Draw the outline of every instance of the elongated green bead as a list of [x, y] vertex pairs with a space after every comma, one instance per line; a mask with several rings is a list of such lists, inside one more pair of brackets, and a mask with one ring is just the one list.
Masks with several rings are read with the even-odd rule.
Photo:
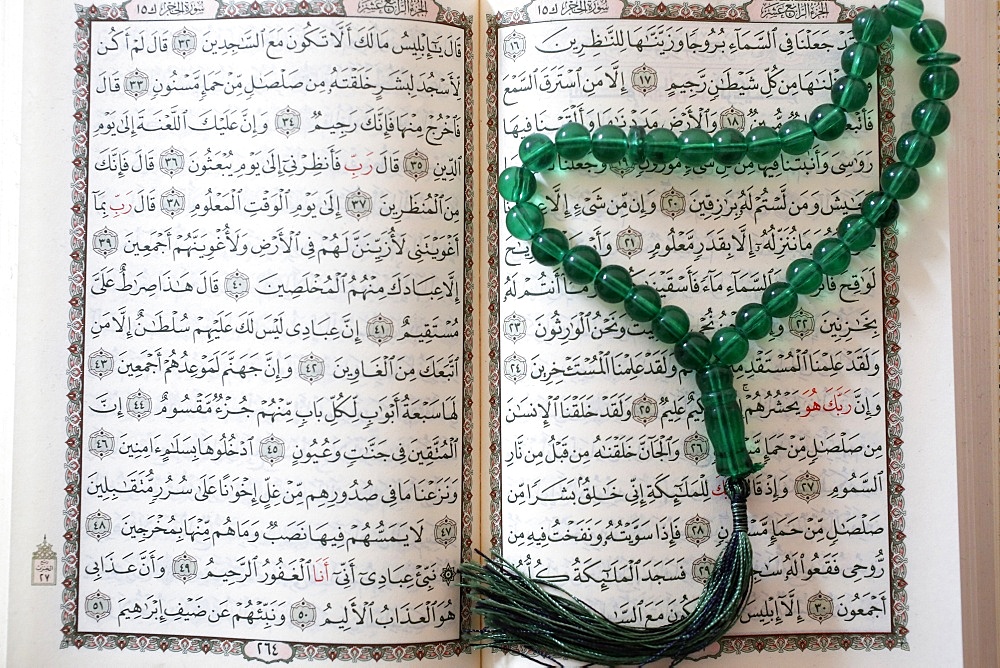
[[678, 153], [681, 163], [687, 166], [694, 167], [705, 165], [713, 159], [714, 147], [712, 137], [706, 131], [700, 128], [689, 128], [681, 133], [679, 137], [679, 149]]
[[633, 280], [628, 270], [618, 265], [610, 265], [601, 269], [597, 274], [594, 280], [594, 288], [599, 298], [610, 303], [622, 302], [629, 293], [633, 287]]
[[712, 359], [711, 343], [705, 335], [699, 332], [688, 332], [682, 339], [675, 344], [674, 351], [675, 360], [683, 369], [694, 370], [706, 367]]
[[857, 111], [864, 107], [868, 100], [869, 90], [866, 82], [856, 77], [848, 75], [836, 80], [831, 90], [831, 98], [833, 103], [847, 112]]
[[798, 258], [790, 263], [786, 271], [786, 281], [797, 294], [806, 295], [813, 294], [819, 290], [823, 282], [823, 273], [819, 264], [810, 258]]
[[590, 132], [581, 124], [573, 122], [564, 125], [557, 131], [554, 141], [557, 153], [564, 158], [571, 160], [577, 160], [583, 158], [590, 152], [591, 146]]
[[625, 157], [629, 164], [635, 165], [640, 163], [644, 160], [645, 154], [645, 129], [640, 126], [632, 126], [629, 130], [627, 137], [627, 148]]
[[789, 155], [800, 155], [805, 153], [813, 146], [815, 139], [812, 128], [807, 122], [800, 119], [792, 119], [780, 125], [778, 132], [781, 142], [782, 150]]
[[506, 226], [511, 235], [520, 240], [529, 240], [544, 227], [544, 218], [542, 212], [535, 204], [528, 202], [522, 202], [514, 205], [506, 214]]
[[625, 298], [624, 307], [627, 314], [638, 322], [650, 322], [661, 312], [661, 298], [658, 292], [649, 285], [635, 285]]
[[878, 64], [878, 56], [877, 51], [873, 46], [856, 42], [847, 46], [841, 54], [841, 66], [846, 74], [862, 79], [866, 79], [876, 71]]
[[768, 314], [775, 318], [781, 318], [786, 317], [796, 310], [798, 297], [795, 291], [788, 283], [782, 282], [774, 282], [763, 290], [761, 297], [761, 303]]
[[532, 239], [530, 249], [535, 260], [544, 266], [555, 266], [561, 262], [569, 248], [569, 244], [565, 234], [559, 230], [551, 228], [541, 229]]
[[762, 305], [754, 303], [750, 303], [743, 306], [738, 310], [734, 319], [735, 326], [750, 340], [757, 340], [765, 338], [770, 333], [772, 322], [772, 318], [766, 311]]
[[578, 284], [588, 284], [594, 281], [602, 265], [601, 258], [597, 250], [590, 246], [584, 245], [577, 245], [567, 252], [562, 260], [562, 265], [568, 280]]
[[818, 105], [809, 116], [809, 123], [816, 137], [824, 141], [832, 141], [843, 135], [847, 124], [847, 116], [843, 109], [831, 103]]
[[882, 8], [884, 15], [893, 26], [904, 29], [910, 28], [916, 24], [921, 18], [924, 8], [922, 0], [889, 0], [887, 4]]
[[862, 202], [860, 209], [861, 215], [880, 229], [892, 225], [898, 217], [900, 208], [897, 200], [884, 192], [879, 191], [869, 193]]
[[860, 12], [852, 22], [852, 32], [857, 42], [876, 46], [887, 39], [891, 31], [891, 25], [882, 12], [874, 7]]
[[929, 163], [934, 157], [936, 150], [933, 138], [923, 133], [915, 130], [906, 133], [898, 140], [896, 148], [899, 161], [913, 168], [919, 168]]
[[761, 164], [772, 163], [781, 153], [781, 140], [777, 132], [772, 128], [765, 126], [754, 127], [746, 136], [747, 142], [747, 157], [756, 163]]
[[851, 258], [850, 249], [845, 242], [838, 238], [828, 238], [822, 240], [813, 247], [812, 259], [819, 265], [823, 273], [830, 276], [842, 274], [848, 268]]
[[522, 166], [511, 166], [501, 172], [498, 181], [498, 192], [505, 200], [517, 203], [524, 202], [531, 198], [536, 190], [536, 180], [534, 174], [528, 169]]
[[935, 53], [923, 55], [917, 58], [917, 64], [922, 66], [943, 65], [953, 65], [961, 61], [961, 57], [956, 54], [941, 51]]
[[896, 199], [907, 199], [916, 193], [919, 187], [920, 179], [918, 172], [914, 168], [899, 162], [895, 162], [890, 164], [884, 169], [880, 178], [880, 188], [888, 195]]
[[621, 128], [611, 125], [605, 125], [596, 129], [591, 137], [591, 153], [598, 161], [607, 164], [618, 162], [624, 158], [628, 147], [627, 136]]
[[945, 103], [934, 99], [928, 99], [917, 104], [911, 114], [911, 121], [915, 129], [930, 136], [936, 136], [944, 132], [950, 124], [951, 115], [949, 109]]
[[518, 152], [522, 165], [534, 172], [544, 171], [552, 168], [556, 155], [555, 146], [549, 137], [543, 134], [536, 133], [528, 136], [521, 141]]
[[943, 23], [934, 19], [926, 19], [914, 25], [910, 32], [909, 39], [915, 51], [922, 54], [929, 54], [937, 52], [944, 46], [947, 38], [947, 31]]
[[742, 361], [746, 356], [749, 350], [749, 341], [745, 334], [736, 326], [720, 328], [711, 338], [712, 352], [715, 358], [720, 362], [727, 365], [735, 365]]
[[651, 327], [654, 337], [659, 341], [670, 344], [675, 344], [682, 340], [690, 331], [690, 319], [684, 310], [674, 305], [667, 305], [662, 307], [652, 321]]
[[733, 371], [726, 366], [714, 365], [696, 372], [696, 382], [701, 393], [700, 399], [703, 407], [706, 430], [716, 458], [716, 468], [719, 475], [729, 478], [741, 478], [747, 476], [756, 470], [747, 450], [742, 410], [733, 383]]
[[645, 139], [645, 156], [652, 164], [667, 164], [676, 158], [679, 150], [679, 144], [677, 136], [670, 130], [665, 128], [654, 128], [647, 133]]
[[851, 252], [857, 253], [870, 248], [874, 243], [877, 236], [877, 229], [873, 223], [859, 214], [851, 214], [844, 217], [838, 226], [837, 235], [847, 246]]
[[919, 89], [928, 99], [945, 100], [954, 96], [959, 87], [959, 78], [957, 72], [948, 65], [941, 64], [928, 66], [919, 78]]
[[714, 147], [713, 156], [715, 163], [727, 166], [734, 165], [742, 161], [746, 154], [747, 144], [745, 137], [737, 130], [733, 128], [723, 128], [715, 133], [712, 138]]

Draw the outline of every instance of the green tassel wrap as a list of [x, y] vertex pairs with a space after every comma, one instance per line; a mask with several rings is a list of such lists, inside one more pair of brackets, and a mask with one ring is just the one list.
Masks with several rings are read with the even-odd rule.
[[744, 478], [728, 478], [724, 484], [733, 512], [733, 530], [725, 550], [718, 560], [695, 607], [675, 623], [659, 627], [632, 627], [615, 623], [590, 606], [554, 585], [528, 577], [497, 555], [485, 557], [482, 564], [465, 563], [461, 567], [461, 585], [469, 590], [475, 602], [474, 609], [483, 619], [483, 627], [467, 639], [474, 646], [500, 649], [525, 655], [543, 665], [562, 666], [555, 657], [608, 666], [645, 664], [669, 657], [676, 662], [718, 640], [735, 624], [750, 593], [752, 578], [752, 550], [748, 536], [746, 505], [749, 488]]

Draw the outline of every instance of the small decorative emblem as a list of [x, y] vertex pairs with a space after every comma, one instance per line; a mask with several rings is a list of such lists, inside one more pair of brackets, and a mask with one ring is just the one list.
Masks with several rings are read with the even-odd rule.
[[795, 496], [807, 502], [819, 497], [821, 490], [821, 482], [819, 478], [808, 471], [795, 478], [794, 487]]
[[102, 349], [98, 350], [88, 356], [87, 364], [88, 372], [99, 378], [103, 378], [111, 374], [114, 368], [114, 356]]
[[177, 579], [185, 583], [190, 580], [196, 577], [198, 569], [198, 563], [196, 559], [185, 552], [185, 553], [174, 558], [172, 562], [172, 575]]
[[101, 459], [114, 453], [115, 447], [115, 438], [112, 434], [103, 429], [91, 433], [88, 439], [88, 451], [93, 455]]
[[795, 336], [802, 339], [814, 333], [815, 329], [815, 317], [809, 312], [800, 307], [788, 317], [788, 327], [790, 332]]
[[303, 599], [291, 605], [289, 618], [291, 623], [295, 626], [303, 630], [313, 625], [316, 620], [317, 614], [315, 605]]
[[300, 359], [298, 363], [298, 376], [311, 384], [320, 379], [325, 375], [325, 361], [320, 357], [310, 353]]
[[685, 439], [683, 443], [683, 450], [685, 457], [693, 462], [697, 463], [705, 459], [709, 453], [709, 443], [707, 438], [700, 434], [695, 433]]
[[110, 535], [112, 528], [111, 517], [99, 510], [88, 515], [85, 520], [85, 532], [90, 536], [98, 541]]
[[94, 233], [92, 237], [92, 250], [99, 255], [106, 257], [114, 253], [118, 250], [119, 242], [118, 236], [115, 232], [105, 226], [104, 228]]
[[185, 154], [175, 148], [172, 147], [160, 153], [159, 160], [159, 170], [171, 177], [183, 171], [185, 160]]
[[287, 107], [276, 113], [275, 118], [275, 128], [277, 132], [287, 137], [299, 131], [301, 127], [301, 114], [297, 111], [289, 107]]
[[644, 95], [656, 89], [658, 81], [656, 70], [643, 63], [641, 66], [635, 68], [632, 72], [631, 77], [632, 87], [638, 92]]
[[627, 257], [631, 257], [637, 254], [642, 250], [643, 240], [642, 234], [638, 231], [629, 227], [618, 233], [616, 240], [616, 248], [619, 253]]
[[259, 450], [259, 455], [262, 460], [271, 465], [281, 461], [284, 457], [285, 453], [285, 444], [283, 440], [271, 434], [260, 441]]
[[525, 378], [527, 366], [526, 360], [518, 354], [514, 353], [505, 358], [503, 362], [503, 373], [506, 378], [512, 382], [515, 383]]
[[831, 597], [819, 591], [818, 593], [809, 598], [807, 602], [807, 613], [809, 617], [819, 622], [823, 622], [833, 616], [833, 601]]
[[692, 562], [692, 579], [700, 584], [705, 584], [711, 576], [716, 562], [710, 558], [705, 554]]
[[372, 210], [372, 199], [370, 195], [359, 189], [347, 195], [345, 203], [346, 209], [346, 213], [358, 220], [370, 214]]
[[224, 282], [224, 291], [226, 295], [237, 301], [249, 294], [250, 286], [250, 280], [248, 276], [240, 271], [236, 270], [225, 277]]
[[32, 556], [32, 575], [31, 584], [34, 586], [52, 586], [56, 585], [58, 559], [54, 550], [45, 537], [43, 537], [43, 542], [39, 544]]
[[686, 199], [684, 194], [677, 190], [671, 187], [670, 189], [662, 193], [660, 199], [660, 208], [663, 214], [672, 218], [676, 218], [686, 211]]
[[711, 528], [710, 521], [697, 515], [685, 523], [685, 538], [690, 542], [697, 546], [707, 541], [711, 534]]
[[148, 92], [148, 88], [149, 80], [148, 75], [136, 69], [125, 75], [123, 89], [126, 94], [136, 99], [144, 95]]
[[504, 337], [515, 343], [526, 336], [526, 322], [524, 318], [518, 314], [512, 313], [505, 318], [503, 322], [502, 329]]
[[503, 55], [511, 60], [515, 60], [526, 52], [526, 39], [524, 35], [519, 33], [515, 30], [503, 39]]
[[719, 122], [720, 128], [731, 128], [741, 132], [744, 130], [746, 123], [746, 117], [743, 112], [732, 106], [719, 114]]
[[656, 400], [646, 394], [634, 400], [631, 409], [631, 415], [633, 419], [641, 424], [645, 425], [655, 420], [658, 414], [658, 408]]
[[381, 313], [367, 321], [366, 333], [368, 339], [380, 345], [391, 340], [394, 333], [394, 326], [393, 321], [387, 318]]
[[85, 598], [84, 606], [85, 614], [98, 621], [110, 614], [111, 610], [111, 602], [109, 597], [98, 590]]
[[441, 571], [440, 575], [441, 579], [446, 585], [450, 585], [455, 579], [457, 575], [455, 568], [450, 565], [444, 567]]
[[126, 412], [133, 417], [138, 420], [148, 417], [151, 413], [152, 407], [151, 397], [143, 391], [139, 390], [127, 396], [126, 405]]
[[170, 188], [161, 195], [160, 200], [160, 208], [162, 212], [172, 218], [182, 213], [185, 209], [185, 197], [184, 193], [174, 188]]
[[195, 34], [187, 28], [183, 28], [172, 35], [172, 48], [173, 52], [185, 58], [196, 50], [197, 44], [197, 39]]
[[434, 533], [435, 541], [441, 545], [446, 547], [452, 543], [457, 539], [457, 526], [455, 522], [447, 517], [435, 523]]
[[612, 172], [620, 176], [623, 176], [635, 170], [635, 166], [625, 159], [621, 159], [621, 160], [607, 165], [608, 169]]
[[418, 150], [414, 150], [404, 156], [403, 163], [403, 170], [405, 174], [416, 180], [428, 175], [429, 171], [429, 161], [427, 156]]

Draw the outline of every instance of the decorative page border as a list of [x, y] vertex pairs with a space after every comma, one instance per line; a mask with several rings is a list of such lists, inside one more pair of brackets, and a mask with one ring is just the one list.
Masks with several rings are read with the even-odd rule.
[[[69, 647], [219, 655], [245, 657], [245, 646], [256, 639], [147, 634], [78, 632], [77, 615], [81, 608], [79, 581], [83, 435], [84, 321], [87, 245], [88, 141], [90, 126], [89, 104], [91, 28], [93, 21], [128, 21], [127, 1], [121, 4], [76, 6], [77, 13], [74, 49], [73, 124], [69, 292], [67, 396], [64, 521], [62, 619], [60, 649]], [[473, 169], [474, 145], [472, 131], [475, 105], [473, 16], [444, 7], [434, 0], [437, 12], [432, 22], [462, 29], [464, 41], [465, 128], [464, 149], [464, 190], [463, 250], [465, 254], [463, 299], [462, 478], [462, 560], [473, 558], [474, 478], [472, 465], [475, 443], [475, 385], [474, 343], [476, 332], [474, 255], [476, 249]], [[394, 645], [283, 642], [293, 650], [288, 660], [401, 661], [453, 657], [468, 650], [459, 638], [451, 641]], [[217, 19], [256, 17], [347, 17], [343, 0], [252, 0], [218, 0]], [[471, 626], [471, 602], [463, 596], [460, 603], [459, 630], [465, 630]], [[371, 18], [395, 18], [373, 13]]]
[[[720, 640], [718, 654], [800, 651], [908, 649], [908, 602], [906, 589], [905, 508], [903, 494], [903, 460], [899, 298], [898, 237], [893, 226], [881, 230], [883, 294], [887, 481], [889, 540], [891, 631], [886, 633], [847, 633], [726, 636]], [[531, 22], [527, 11], [530, 1], [519, 8], [487, 16], [485, 93], [488, 112], [484, 149], [488, 154], [485, 195], [488, 203], [488, 218], [485, 232], [488, 245], [488, 276], [489, 319], [487, 326], [490, 339], [488, 382], [489, 408], [490, 550], [502, 552], [501, 478], [499, 379], [500, 375], [500, 330], [499, 311], [493, 306], [499, 302], [499, 264], [493, 259], [499, 257], [500, 206], [497, 187], [499, 120], [497, 112], [498, 100], [499, 29]], [[754, 0], [732, 5], [705, 6], [687, 2], [668, 4], [623, 0], [622, 18], [638, 20], [697, 20], [741, 23], [752, 21], [746, 9]], [[879, 166], [881, 171], [895, 156], [895, 93], [892, 62], [892, 37], [889, 42], [880, 46], [877, 76], [877, 115], [879, 138]], [[846, 6], [834, 0], [839, 12], [836, 23], [849, 23], [866, 7]]]

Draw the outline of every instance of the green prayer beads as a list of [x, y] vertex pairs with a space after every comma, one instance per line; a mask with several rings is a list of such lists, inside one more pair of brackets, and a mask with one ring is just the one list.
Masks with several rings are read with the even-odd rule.
[[774, 282], [763, 291], [761, 298], [761, 303], [767, 313], [774, 318], [781, 318], [786, 317], [796, 310], [798, 296], [795, 291], [788, 283], [782, 282]]
[[805, 295], [815, 293], [821, 287], [823, 280], [823, 273], [819, 264], [811, 258], [800, 258], [791, 262], [786, 271], [786, 281], [797, 294]]
[[917, 170], [908, 165], [899, 162], [888, 165], [883, 171], [880, 180], [880, 186], [886, 194], [896, 199], [905, 199], [914, 195], [919, 187], [920, 179]]
[[825, 141], [831, 141], [840, 137], [846, 129], [847, 117], [843, 109], [833, 104], [824, 104], [816, 107], [810, 115], [809, 123], [816, 138]]
[[947, 32], [945, 27], [941, 22], [934, 19], [927, 19], [917, 23], [911, 30], [909, 37], [911, 44], [916, 52], [923, 54], [930, 54], [939, 51], [945, 44], [947, 37]]
[[918, 131], [909, 131], [902, 136], [897, 143], [897, 156], [900, 162], [914, 168], [918, 168], [927, 165], [933, 158], [936, 151], [933, 139], [929, 136]]
[[599, 161], [606, 164], [618, 162], [624, 158], [628, 149], [627, 135], [620, 127], [607, 125], [596, 129], [591, 138], [591, 153]]
[[922, 93], [928, 98], [936, 100], [944, 100], [953, 97], [959, 88], [959, 77], [953, 68], [944, 64], [937, 64], [928, 67], [920, 77], [919, 86]]
[[602, 263], [600, 255], [594, 248], [584, 245], [578, 245], [567, 252], [562, 259], [563, 270], [570, 281], [579, 284], [588, 284], [594, 281], [601, 267]]
[[917, 104], [911, 114], [911, 121], [915, 129], [929, 136], [936, 136], [944, 132], [950, 124], [950, 111], [944, 103], [935, 99], [928, 99]]
[[550, 228], [545, 228], [538, 232], [531, 240], [531, 252], [536, 261], [545, 266], [555, 266], [561, 262], [569, 248], [568, 240], [563, 232]]
[[714, 143], [712, 137], [705, 131], [700, 128], [689, 128], [680, 134], [678, 142], [679, 147], [678, 154], [681, 163], [687, 166], [696, 167], [704, 165], [711, 161], [714, 153]]
[[505, 220], [508, 231], [516, 238], [525, 241], [529, 240], [544, 227], [544, 218], [540, 209], [535, 205], [529, 202], [521, 202], [516, 204], [507, 212]]
[[505, 169], [500, 175], [498, 181], [498, 190], [502, 198], [517, 203], [525, 202], [533, 196], [536, 190], [536, 180], [534, 174], [528, 169], [522, 166], [515, 166]]
[[723, 364], [734, 365], [742, 361], [746, 356], [749, 350], [749, 338], [737, 327], [731, 326], [722, 328], [715, 332], [711, 340], [711, 351], [716, 360]]
[[595, 291], [599, 298], [610, 303], [622, 302], [633, 288], [633, 281], [627, 269], [617, 265], [609, 265], [598, 272], [593, 281]]
[[837, 235], [840, 240], [844, 242], [851, 252], [860, 252], [872, 246], [877, 235], [877, 229], [873, 223], [860, 215], [854, 214], [844, 217], [838, 226]]
[[717, 472], [724, 477], [744, 477], [754, 472], [757, 468], [750, 458], [746, 447], [745, 430], [743, 416], [733, 384], [733, 372], [726, 366], [715, 365], [696, 372], [696, 382], [701, 394], [701, 400], [705, 413], [706, 430], [715, 451]]
[[765, 338], [770, 332], [772, 322], [772, 318], [760, 304], [751, 303], [745, 305], [738, 310], [734, 319], [734, 325], [750, 340], [757, 340]]
[[845, 48], [841, 57], [841, 66], [846, 74], [859, 78], [864, 79], [875, 73], [878, 63], [878, 55], [876, 49], [869, 44], [853, 43]]
[[556, 155], [555, 144], [545, 134], [533, 134], [522, 140], [519, 149], [519, 157], [523, 166], [534, 172], [544, 171], [552, 168]]
[[860, 12], [852, 22], [852, 32], [856, 40], [860, 43], [871, 45], [877, 45], [886, 40], [890, 34], [891, 28], [889, 21], [880, 10], [872, 8]]
[[732, 128], [722, 128], [712, 137], [714, 162], [727, 166], [738, 164], [745, 157], [747, 150], [747, 142], [743, 135], [738, 131]]
[[778, 134], [774, 129], [764, 126], [759, 126], [752, 129], [747, 135], [747, 155], [753, 162], [764, 164], [772, 162], [781, 154], [781, 140]]
[[782, 151], [791, 155], [799, 155], [804, 153], [810, 149], [813, 145], [815, 138], [812, 127], [806, 122], [800, 119], [793, 119], [784, 123], [779, 127], [778, 134], [780, 138]]
[[569, 160], [577, 160], [582, 158], [590, 152], [591, 146], [590, 132], [583, 125], [574, 122], [563, 125], [556, 133], [554, 143], [558, 155]]
[[635, 285], [625, 298], [624, 307], [627, 314], [638, 322], [650, 322], [660, 313], [661, 305], [661, 297], [654, 287], [646, 285]]
[[919, 20], [924, 10], [922, 0], [889, 0], [882, 10], [888, 21], [894, 26], [900, 28], [909, 28], [916, 24]]
[[684, 310], [676, 306], [668, 305], [662, 308], [652, 321], [652, 332], [655, 338], [662, 342], [669, 344], [675, 344], [682, 340], [688, 333], [690, 328], [690, 319]]
[[817, 243], [813, 250], [812, 258], [819, 266], [823, 274], [832, 276], [841, 274], [847, 270], [851, 260], [851, 251], [845, 242], [839, 238], [828, 238]]
[[857, 111], [864, 107], [867, 102], [869, 94], [868, 87], [864, 80], [848, 75], [836, 80], [831, 90], [831, 98], [833, 103], [845, 111], [850, 112]]
[[679, 148], [679, 141], [677, 137], [671, 130], [663, 128], [656, 128], [647, 133], [645, 140], [645, 156], [652, 164], [666, 164], [673, 160], [677, 155]]

